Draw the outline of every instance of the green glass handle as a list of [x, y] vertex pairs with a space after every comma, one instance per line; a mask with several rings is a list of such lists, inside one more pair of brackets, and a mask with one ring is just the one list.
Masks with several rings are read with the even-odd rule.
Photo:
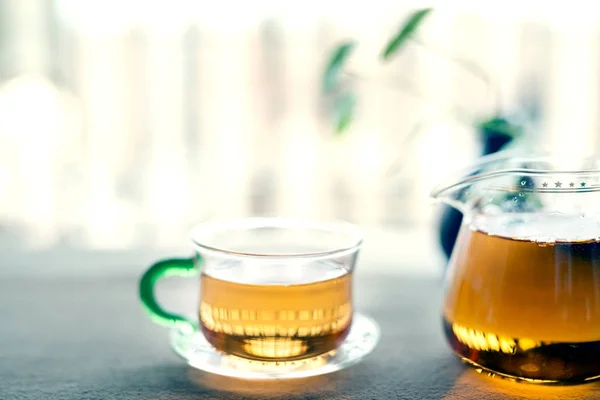
[[153, 264], [142, 276], [139, 285], [139, 296], [144, 307], [154, 322], [161, 325], [190, 332], [198, 329], [197, 323], [185, 317], [166, 311], [160, 306], [156, 300], [154, 290], [155, 285], [161, 278], [169, 276], [175, 276], [188, 277], [197, 275], [198, 271], [196, 265], [199, 260], [194, 258], [174, 258], [161, 260]]

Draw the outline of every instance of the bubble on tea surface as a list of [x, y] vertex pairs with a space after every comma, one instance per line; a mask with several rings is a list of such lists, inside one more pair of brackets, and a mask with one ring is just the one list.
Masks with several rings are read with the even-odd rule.
[[502, 213], [502, 209], [498, 206], [494, 204], [489, 204], [485, 206], [484, 205], [483, 210], [482, 209], [484, 215], [494, 216], [501, 215]]

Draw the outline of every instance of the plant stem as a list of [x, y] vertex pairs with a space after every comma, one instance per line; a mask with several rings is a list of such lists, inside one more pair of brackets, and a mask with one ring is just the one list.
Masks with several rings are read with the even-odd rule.
[[394, 90], [399, 89], [407, 93], [419, 98], [427, 98], [423, 93], [418, 91], [408, 80], [394, 80], [386, 81], [363, 75], [360, 75], [354, 72], [345, 72], [344, 75], [346, 75], [350, 78], [357, 80], [361, 80], [373, 85], [382, 87], [386, 89]]
[[498, 87], [494, 83], [488, 74], [477, 64], [469, 60], [447, 51], [445, 49], [439, 48], [423, 42], [416, 38], [410, 38], [414, 43], [448, 61], [452, 62], [466, 71], [483, 81], [495, 102], [494, 107], [497, 116], [502, 112], [502, 101], [500, 91]]
[[[424, 128], [437, 118], [450, 115], [452, 119], [459, 121], [465, 121], [470, 125], [474, 119], [467, 110], [454, 102], [452, 102], [448, 109], [439, 113], [435, 113], [419, 120], [412, 126], [401, 142], [399, 148], [403, 149], [407, 149], [409, 144], [413, 141]], [[349, 78], [357, 80], [362, 80], [371, 84], [379, 86], [386, 89], [395, 90], [399, 89], [421, 99], [426, 99], [429, 97], [419, 91], [407, 80], [401, 80], [385, 81], [358, 74], [354, 72], [346, 72], [342, 73]], [[388, 169], [387, 176], [389, 178], [396, 174], [403, 164], [402, 161], [403, 157], [399, 157], [397, 161], [392, 164]]]
[[[399, 147], [402, 149], [407, 149], [409, 145], [427, 125], [431, 124], [436, 118], [440, 118], [446, 115], [452, 116], [456, 120], [466, 120], [470, 122], [471, 118], [460, 109], [452, 105], [449, 109], [444, 112], [437, 114], [430, 115], [421, 119], [415, 123], [403, 140]], [[398, 157], [396, 161], [387, 169], [386, 177], [389, 178], [398, 173], [403, 164], [403, 157]]]
[[[361, 80], [370, 84], [391, 90], [400, 90], [406, 93], [423, 100], [427, 99], [430, 97], [416, 89], [408, 80], [401, 79], [395, 80], [383, 80], [370, 77], [364, 75], [360, 75], [354, 72], [344, 72], [343, 74], [352, 79]], [[468, 111], [452, 100], [450, 108], [456, 111], [456, 114], [462, 117], [469, 115]]]

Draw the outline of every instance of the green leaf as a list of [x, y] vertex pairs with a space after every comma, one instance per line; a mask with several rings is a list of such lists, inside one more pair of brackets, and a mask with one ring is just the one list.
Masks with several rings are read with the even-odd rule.
[[338, 46], [331, 56], [323, 77], [323, 85], [322, 87], [323, 93], [330, 93], [335, 89], [338, 83], [340, 73], [347, 59], [356, 45], [355, 41], [348, 41]]
[[414, 12], [407, 18], [396, 35], [389, 41], [382, 55], [383, 60], [389, 60], [406, 42], [420, 25], [423, 20], [433, 9], [429, 8], [425, 8]]
[[503, 134], [515, 138], [521, 136], [522, 132], [522, 127], [518, 125], [510, 123], [510, 122], [502, 118], [495, 117], [480, 123], [479, 128], [485, 133], [490, 134], [494, 133], [499, 134]]
[[353, 114], [356, 102], [355, 97], [353, 93], [348, 92], [343, 94], [338, 98], [336, 99], [335, 106], [335, 114], [336, 134], [341, 135], [346, 131], [350, 124], [353, 118]]

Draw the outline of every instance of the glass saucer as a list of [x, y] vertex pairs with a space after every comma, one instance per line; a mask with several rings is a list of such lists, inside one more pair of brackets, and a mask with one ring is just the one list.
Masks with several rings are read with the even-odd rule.
[[311, 358], [292, 361], [259, 361], [228, 355], [218, 351], [208, 343], [201, 332], [195, 332], [191, 334], [176, 330], [171, 331], [170, 342], [175, 352], [186, 360], [190, 366], [201, 370], [220, 375], [248, 379], [280, 379], [299, 378], [327, 374], [347, 367], [357, 363], [374, 349], [380, 338], [380, 331], [376, 322], [363, 314], [355, 313], [350, 331], [345, 341], [336, 350]]

